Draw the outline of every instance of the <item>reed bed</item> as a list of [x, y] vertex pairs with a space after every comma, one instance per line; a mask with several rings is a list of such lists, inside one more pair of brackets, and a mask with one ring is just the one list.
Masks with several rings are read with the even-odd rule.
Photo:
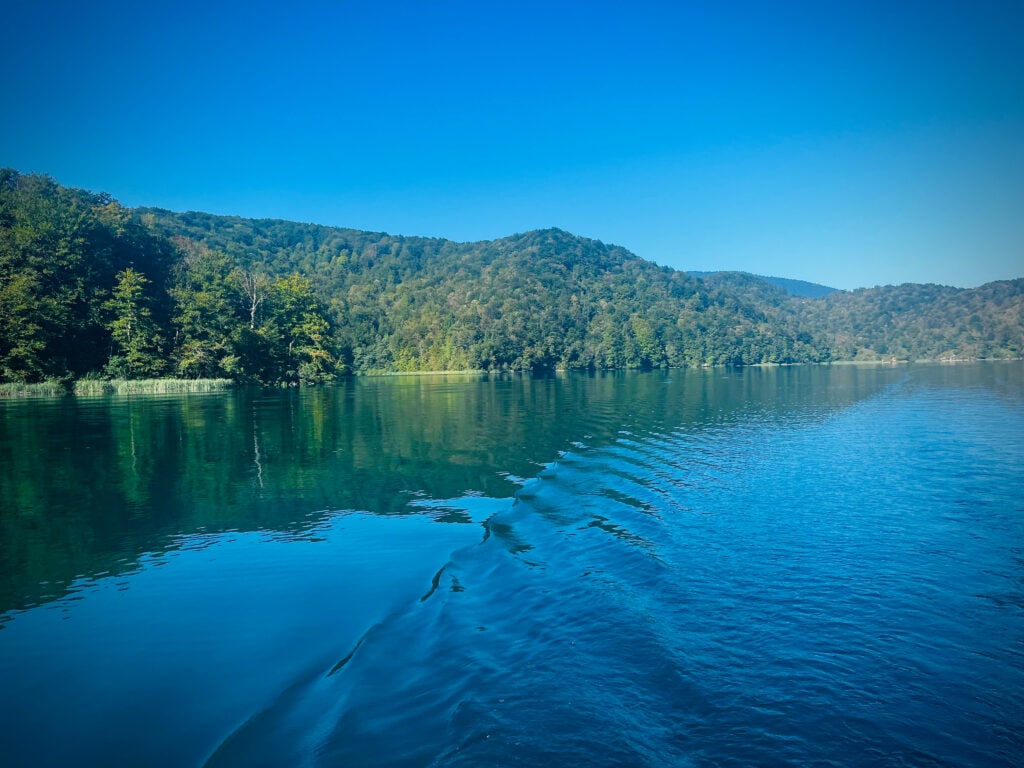
[[51, 397], [64, 395], [68, 393], [67, 383], [62, 381], [47, 381], [31, 384], [18, 382], [0, 383], [0, 398], [41, 397]]
[[222, 391], [232, 386], [233, 382], [228, 379], [153, 379], [131, 380], [115, 379], [113, 380], [81, 380], [75, 383], [73, 390], [74, 394], [85, 396], [116, 394], [158, 394], [203, 393]]
[[53, 397], [73, 394], [77, 396], [103, 396], [107, 395], [205, 393], [222, 391], [234, 385], [231, 379], [183, 379], [107, 380], [88, 378], [72, 382], [65, 380], [54, 380], [31, 384], [15, 382], [9, 383], [0, 383], [0, 398]]

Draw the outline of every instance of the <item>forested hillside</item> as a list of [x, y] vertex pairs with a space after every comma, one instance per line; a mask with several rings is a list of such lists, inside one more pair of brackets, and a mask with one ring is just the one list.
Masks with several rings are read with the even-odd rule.
[[959, 359], [1018, 358], [1024, 355], [1024, 279], [988, 283], [971, 290], [927, 284], [908, 284], [834, 293], [822, 300], [804, 304], [803, 313], [815, 336], [828, 345], [836, 359]]
[[[806, 298], [822, 298], [836, 292], [837, 289], [827, 286], [802, 280], [760, 275], [749, 275], [784, 289], [791, 296]], [[710, 276], [723, 274], [722, 270], [713, 272], [688, 270], [688, 274], [695, 277], [705, 278]], [[750, 273], [739, 273], [748, 275]]]
[[309, 280], [296, 273], [245, 270], [233, 257], [181, 237], [173, 241], [147, 227], [136, 214], [105, 195], [62, 187], [45, 177], [2, 170], [0, 174], [0, 378], [5, 381], [25, 381], [84, 376], [138, 378], [158, 376], [203, 377], [225, 376], [262, 382], [330, 380], [341, 370], [330, 325]]
[[715, 273], [698, 278], [645, 261], [621, 248], [551, 228], [484, 242], [460, 243], [287, 222], [122, 207], [108, 196], [61, 187], [49, 178], [0, 170], [0, 377], [9, 382], [85, 376], [223, 376], [262, 383], [327, 381], [342, 373], [460, 369], [547, 370], [558, 368], [610, 369], [725, 364], [820, 362], [842, 359], [1020, 356], [1024, 350], [1023, 280], [993, 284], [971, 291], [931, 286], [898, 286], [801, 299], [760, 278], [739, 273]]
[[244, 268], [278, 275], [293, 270], [309, 276], [327, 307], [346, 359], [355, 371], [490, 368], [525, 370], [556, 367], [609, 368], [777, 361], [816, 361], [827, 359], [826, 351], [809, 346], [782, 291], [744, 291], [696, 280], [681, 272], [661, 268], [622, 249], [557, 230], [536, 231], [487, 242], [465, 243], [327, 228], [273, 220], [247, 220], [145, 209], [139, 212], [143, 221], [165, 237], [185, 239], [225, 253]]

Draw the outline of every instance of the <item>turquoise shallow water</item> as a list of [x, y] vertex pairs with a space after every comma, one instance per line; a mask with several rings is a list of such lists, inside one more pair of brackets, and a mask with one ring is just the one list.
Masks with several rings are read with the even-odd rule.
[[0, 404], [1, 518], [0, 733], [4, 764], [185, 765], [1020, 765], [1024, 758], [1024, 364], [718, 370], [544, 379], [441, 377], [360, 381], [317, 391]]

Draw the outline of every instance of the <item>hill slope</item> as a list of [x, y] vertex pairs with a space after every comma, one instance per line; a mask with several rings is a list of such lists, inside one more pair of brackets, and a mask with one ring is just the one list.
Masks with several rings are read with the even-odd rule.
[[624, 249], [554, 229], [524, 233], [492, 241], [466, 243], [345, 230], [273, 220], [248, 220], [145, 209], [138, 212], [148, 227], [166, 237], [188, 239], [227, 253], [241, 265], [279, 275], [293, 269], [309, 276], [329, 307], [351, 367], [356, 371], [470, 368], [507, 368], [516, 370], [561, 367], [608, 368], [828, 360], [827, 350], [816, 348], [799, 328], [798, 307], [777, 289], [761, 292], [701, 281], [642, 259]]
[[127, 210], [107, 196], [61, 187], [48, 178], [0, 171], [0, 379], [20, 381], [94, 372], [110, 375], [228, 376], [250, 381], [325, 381], [342, 372], [466, 369], [541, 370], [556, 368], [616, 369], [691, 365], [816, 362], [838, 359], [1020, 356], [1024, 350], [1021, 309], [1024, 280], [996, 283], [971, 291], [925, 286], [900, 286], [833, 294], [821, 299], [797, 298], [762, 278], [738, 273], [714, 273], [699, 278], [648, 262], [622, 248], [550, 228], [472, 244], [273, 220], [258, 220], [146, 208]]
[[[838, 289], [807, 281], [780, 277], [757, 275], [741, 272], [737, 274], [743, 274], [760, 279], [785, 290], [788, 295], [801, 298], [822, 298], [836, 292]], [[701, 278], [730, 273], [721, 271], [691, 271], [687, 272], [692, 276]]]
[[944, 359], [1019, 358], [1024, 356], [1024, 279], [988, 283], [975, 289], [961, 289], [930, 284], [909, 284], [862, 289], [850, 293], [838, 292], [819, 302], [808, 302], [803, 309], [804, 318], [820, 340], [828, 345], [837, 359]]

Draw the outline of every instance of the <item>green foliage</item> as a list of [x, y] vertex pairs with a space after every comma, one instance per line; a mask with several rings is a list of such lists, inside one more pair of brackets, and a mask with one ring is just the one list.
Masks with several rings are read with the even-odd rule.
[[0, 383], [0, 398], [41, 397], [47, 397], [60, 396], [68, 394], [67, 382], [63, 380], [51, 380], [32, 384], [21, 382], [14, 382]]
[[808, 304], [805, 312], [807, 325], [816, 336], [832, 346], [839, 358], [852, 360], [993, 359], [1021, 358], [1024, 354], [1024, 279], [989, 283], [976, 289], [959, 289], [935, 285], [910, 284], [863, 289], [849, 293], [835, 293], [821, 301]]
[[233, 330], [243, 320], [235, 302], [229, 279], [232, 273], [232, 263], [225, 255], [195, 244], [185, 242], [179, 244], [184, 255], [176, 270], [170, 292], [174, 308], [172, 322], [174, 329], [176, 374], [190, 378], [214, 378], [234, 375], [236, 365], [230, 340]]
[[108, 325], [115, 351], [105, 369], [112, 376], [122, 378], [143, 378], [159, 373], [166, 365], [160, 355], [160, 337], [152, 317], [151, 302], [144, 292], [149, 281], [139, 272], [129, 267], [119, 273], [112, 297], [102, 305], [112, 318]]
[[339, 365], [333, 354], [330, 333], [330, 326], [308, 279], [297, 274], [274, 280], [269, 297], [269, 318], [265, 327], [267, 337], [275, 341], [276, 355], [281, 361], [287, 379], [309, 384], [324, 383], [333, 380], [339, 372]]
[[998, 282], [969, 291], [933, 286], [904, 286], [831, 293], [823, 298], [795, 297], [765, 279], [743, 273], [714, 273], [698, 278], [645, 261], [623, 249], [551, 228], [486, 242], [463, 243], [301, 224], [149, 209], [126, 210], [106, 196], [63, 188], [46, 178], [0, 170], [0, 379], [27, 382], [104, 370], [106, 375], [139, 379], [163, 372], [186, 378], [224, 378], [265, 384], [329, 382], [342, 373], [491, 369], [529, 372], [557, 369], [605, 369], [819, 362], [848, 359], [1019, 357], [1024, 354], [1023, 281]]
[[105, 380], [85, 379], [74, 383], [72, 390], [76, 396], [92, 396], [138, 394], [158, 394], [205, 393], [222, 391], [230, 387], [233, 382], [229, 379], [119, 379]]
[[[61, 187], [45, 176], [21, 175], [11, 170], [0, 170], [0, 376], [11, 381], [37, 381], [101, 368], [109, 359], [110, 337], [102, 308], [116, 281], [114, 275], [132, 265], [161, 281], [174, 251], [166, 239], [152, 234], [129, 212], [107, 196]], [[162, 320], [166, 304], [154, 307], [156, 320]]]
[[189, 240], [179, 240], [184, 256], [171, 291], [175, 304], [174, 322], [177, 327], [177, 372], [186, 376], [226, 376], [240, 380], [266, 384], [285, 382], [319, 383], [333, 380], [340, 370], [333, 351], [331, 329], [309, 280], [296, 274], [270, 279], [263, 270], [242, 268], [223, 252]]

